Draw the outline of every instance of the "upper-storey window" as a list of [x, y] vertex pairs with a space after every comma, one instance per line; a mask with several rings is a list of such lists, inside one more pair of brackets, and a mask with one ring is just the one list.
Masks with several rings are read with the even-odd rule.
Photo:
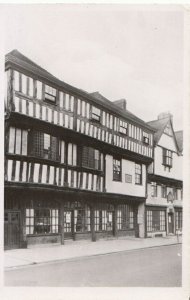
[[82, 156], [82, 166], [85, 167], [94, 169], [98, 170], [102, 170], [103, 166], [102, 156], [100, 152], [100, 151], [90, 147], [85, 146], [83, 147]]
[[157, 186], [156, 182], [152, 182], [151, 185], [151, 196], [153, 197], [157, 197]]
[[28, 131], [26, 130], [21, 129], [12, 127], [10, 127], [9, 132], [9, 147], [8, 152], [11, 153], [16, 154], [27, 155], [27, 147], [28, 135]]
[[161, 197], [163, 198], [167, 198], [167, 187], [164, 185], [162, 185], [161, 188]]
[[119, 132], [125, 134], [127, 134], [127, 123], [121, 120], [120, 119], [119, 128]]
[[96, 108], [97, 107], [92, 106], [92, 112], [91, 117], [92, 119], [97, 121], [100, 122], [101, 117], [101, 113], [100, 109]]
[[172, 167], [172, 152], [171, 150], [163, 149], [163, 163], [165, 166]]
[[137, 184], [141, 185], [142, 183], [142, 165], [140, 164], [135, 164], [135, 184]]
[[32, 131], [34, 132], [31, 132], [30, 143], [30, 153], [36, 156], [38, 156], [46, 159], [57, 160], [59, 159], [59, 153], [58, 140], [57, 138], [45, 133], [36, 131]]
[[121, 181], [121, 160], [115, 159], [113, 157], [113, 180], [116, 181]]
[[149, 134], [145, 132], [143, 132], [143, 143], [148, 145], [150, 141], [149, 138]]
[[48, 86], [50, 85], [45, 85], [45, 94], [44, 96], [45, 100], [51, 101], [51, 102], [55, 103], [56, 101], [56, 89], [52, 87]]
[[165, 128], [164, 131], [164, 133], [169, 134], [167, 135], [172, 136], [172, 130], [170, 124], [168, 123]]

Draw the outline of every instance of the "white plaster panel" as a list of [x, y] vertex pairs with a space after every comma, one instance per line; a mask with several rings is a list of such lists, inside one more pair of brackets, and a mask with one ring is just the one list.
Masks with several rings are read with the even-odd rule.
[[[135, 182], [135, 163], [127, 160], [122, 159], [122, 181], [113, 181], [113, 157], [107, 154], [106, 159], [106, 188], [107, 192], [113, 193], [117, 193], [122, 194], [134, 196], [145, 197], [145, 192], [146, 172], [146, 166], [142, 164], [142, 185], [136, 185]], [[125, 180], [125, 174], [133, 175], [132, 176], [132, 183], [126, 183]]]
[[[157, 146], [156, 148], [155, 146], [155, 153], [154, 170], [154, 174], [166, 177], [175, 179], [182, 180], [182, 156], [179, 156], [177, 153], [173, 152], [173, 159], [172, 168], [170, 168], [170, 172], [168, 168], [167, 167], [165, 171], [165, 167], [163, 164], [163, 152], [162, 148]], [[169, 149], [169, 147], [167, 148], [166, 144], [165, 147], [165, 148]]]

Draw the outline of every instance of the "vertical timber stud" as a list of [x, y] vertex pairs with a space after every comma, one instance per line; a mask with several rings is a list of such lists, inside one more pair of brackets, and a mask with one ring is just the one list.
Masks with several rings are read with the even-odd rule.
[[114, 212], [113, 221], [113, 233], [114, 237], [117, 237], [118, 235], [117, 220], [117, 212], [118, 208], [117, 205], [114, 205], [114, 210], [113, 214]]
[[60, 210], [60, 224], [61, 238], [61, 245], [64, 245], [64, 205], [63, 201], [61, 201]]
[[91, 204], [90, 207], [90, 217], [91, 233], [92, 241], [95, 242], [96, 240], [95, 225], [95, 213], [94, 204]]

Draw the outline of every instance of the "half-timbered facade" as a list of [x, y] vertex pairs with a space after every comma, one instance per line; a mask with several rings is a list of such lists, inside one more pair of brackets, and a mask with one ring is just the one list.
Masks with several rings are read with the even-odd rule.
[[158, 119], [147, 123], [156, 130], [154, 137], [154, 160], [150, 165], [148, 169], [148, 182], [146, 206], [146, 237], [165, 236], [169, 234], [175, 234], [182, 231], [182, 174], [183, 132], [181, 131], [174, 133], [172, 115], [168, 113], [163, 113], [158, 116]]
[[38, 243], [59, 242], [63, 244], [66, 239], [90, 239], [95, 240], [103, 237], [125, 235], [144, 236], [144, 207], [147, 191], [146, 187], [147, 167], [153, 160], [153, 129], [126, 109], [126, 101], [122, 99], [113, 103], [97, 92], [90, 94], [74, 87], [56, 78], [14, 49], [13, 51], [6, 55], [5, 72], [5, 216], [5, 248], [16, 248]]

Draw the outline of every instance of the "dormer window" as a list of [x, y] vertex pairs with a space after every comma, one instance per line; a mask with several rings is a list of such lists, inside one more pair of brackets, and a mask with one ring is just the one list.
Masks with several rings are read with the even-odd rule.
[[91, 119], [96, 121], [99, 122], [100, 122], [101, 114], [101, 113], [100, 109], [96, 108], [97, 107], [92, 106], [92, 110]]
[[148, 145], [149, 143], [149, 134], [144, 132], [143, 133], [143, 143]]
[[119, 132], [123, 134], [127, 135], [127, 123], [121, 120], [120, 121], [119, 126], [120, 124], [119, 128]]
[[51, 87], [47, 85], [45, 85], [45, 100], [50, 101], [54, 103], [56, 102], [56, 89]]

